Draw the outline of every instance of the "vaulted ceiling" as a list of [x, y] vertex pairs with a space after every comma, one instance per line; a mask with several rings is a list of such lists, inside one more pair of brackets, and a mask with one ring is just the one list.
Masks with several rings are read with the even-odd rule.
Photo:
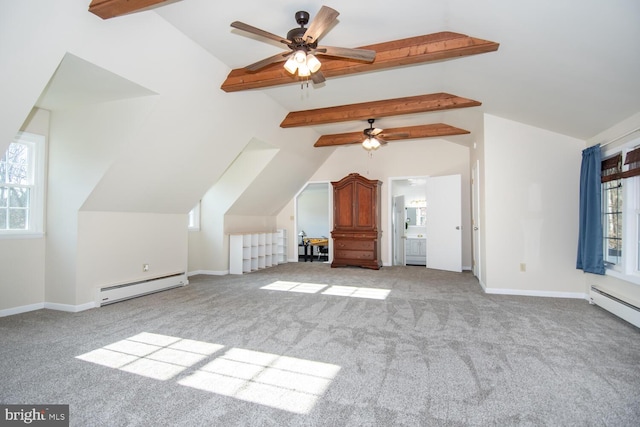
[[[130, 9], [154, 7], [156, 12], [230, 68], [230, 73], [224, 82], [215, 82], [223, 91], [261, 90], [293, 114], [332, 107], [408, 98], [420, 94], [436, 96], [443, 93], [477, 101], [468, 114], [486, 112], [572, 136], [585, 139], [640, 111], [640, 51], [635, 44], [640, 38], [640, 3], [628, 1], [603, 2], [596, 0], [559, 2], [551, 0], [536, 1], [400, 0], [389, 2], [372, 2], [281, 1], [276, 4], [247, 0], [238, 0], [224, 7], [206, 0], [163, 1], [159, 0], [141, 0], [134, 6], [131, 0], [95, 0], [91, 3], [107, 17], [130, 13]], [[230, 27], [230, 23], [237, 20], [278, 35], [285, 35], [289, 29], [298, 27], [293, 16], [299, 10], [307, 10], [313, 18], [323, 4], [340, 11], [339, 21], [321, 38], [324, 45], [373, 48], [378, 54], [374, 64], [356, 63], [344, 60], [322, 58], [322, 70], [328, 80], [321, 84], [300, 85], [282, 69], [282, 62], [256, 72], [249, 72], [242, 67], [282, 51], [282, 45]], [[463, 113], [446, 110], [411, 111], [403, 115], [382, 115], [372, 107], [363, 115], [343, 116], [341, 120], [305, 123], [323, 136], [346, 134], [366, 127], [366, 117], [385, 118], [376, 122], [377, 126], [392, 129], [443, 123], [463, 129], [468, 122]]]

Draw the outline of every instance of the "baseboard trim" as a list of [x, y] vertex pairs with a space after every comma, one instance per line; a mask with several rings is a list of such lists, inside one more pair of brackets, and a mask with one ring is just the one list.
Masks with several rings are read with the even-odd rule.
[[30, 304], [22, 306], [5, 309], [0, 310], [0, 317], [4, 317], [27, 312], [38, 310], [44, 308], [44, 303], [37, 303], [35, 304]]
[[77, 305], [54, 303], [44, 302], [44, 309], [50, 309], [60, 311], [75, 313], [98, 307], [95, 302], [91, 302], [83, 304]]
[[486, 294], [510, 295], [521, 296], [548, 297], [555, 298], [561, 298], [580, 299], [589, 300], [589, 296], [587, 293], [571, 292], [542, 291], [532, 290], [503, 289], [501, 288], [487, 288], [483, 286], [483, 289]]
[[214, 275], [219, 276], [228, 275], [230, 271], [226, 270], [219, 271], [209, 270], [194, 270], [196, 271], [188, 272], [187, 275], [189, 277], [196, 275]]
[[77, 305], [43, 302], [41, 303], [32, 304], [16, 307], [0, 310], [0, 317], [4, 317], [29, 312], [44, 309], [48, 309], [74, 313], [91, 309], [96, 307], [95, 303], [93, 302]]

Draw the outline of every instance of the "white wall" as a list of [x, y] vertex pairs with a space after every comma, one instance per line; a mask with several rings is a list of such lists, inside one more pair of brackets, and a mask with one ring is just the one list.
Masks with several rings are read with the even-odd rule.
[[68, 110], [53, 112], [51, 122], [50, 163], [48, 180], [49, 184], [47, 218], [46, 265], [46, 302], [73, 305], [86, 303], [93, 300], [76, 301], [76, 279], [78, 231], [78, 212], [101, 178], [128, 143], [128, 136], [154, 105], [154, 99], [148, 97], [134, 100], [117, 101], [80, 107]]
[[[462, 265], [467, 266], [471, 265], [470, 208], [470, 185], [469, 147], [440, 139], [421, 139], [392, 142], [370, 155], [359, 145], [339, 147], [313, 175], [309, 181], [338, 181], [350, 173], [356, 172], [369, 179], [377, 179], [383, 182], [382, 188], [381, 223], [382, 233], [381, 256], [384, 265], [391, 265], [390, 251], [391, 245], [390, 213], [389, 209], [390, 188], [389, 179], [395, 177], [420, 176], [439, 176], [460, 174], [462, 178], [462, 220], [463, 224], [462, 245]], [[287, 212], [278, 216], [281, 220], [287, 217]]]
[[[12, 308], [41, 304], [44, 300], [45, 284], [45, 272], [44, 268], [45, 252], [45, 239], [43, 235], [33, 238], [0, 238], [0, 296], [0, 311]], [[50, 113], [45, 110], [33, 109], [20, 130], [31, 133], [45, 136], [45, 146], [48, 146]]]
[[252, 216], [226, 216], [229, 209], [237, 199], [238, 195], [244, 192], [279, 151], [273, 146], [253, 138], [245, 147], [241, 153], [227, 169], [222, 176], [205, 194], [201, 200], [201, 215], [200, 230], [189, 232], [190, 241], [189, 268], [191, 273], [226, 274], [229, 268], [229, 233], [240, 232], [266, 231], [276, 227], [266, 228], [256, 223], [256, 217], [265, 219], [259, 215], [265, 212], [257, 212]]
[[[581, 153], [585, 146], [584, 141], [486, 114], [485, 118], [484, 151], [485, 227], [483, 237], [486, 243], [486, 284], [487, 292], [580, 297], [585, 295], [584, 275], [575, 268], [578, 230], [579, 182]], [[521, 272], [521, 264], [525, 265], [525, 271]]]
[[[95, 300], [98, 288], [154, 278], [179, 273], [186, 273], [187, 263], [187, 214], [124, 213], [116, 212], [85, 212], [78, 214], [77, 283], [75, 300], [81, 303]], [[149, 271], [143, 272], [143, 264], [149, 264]]]

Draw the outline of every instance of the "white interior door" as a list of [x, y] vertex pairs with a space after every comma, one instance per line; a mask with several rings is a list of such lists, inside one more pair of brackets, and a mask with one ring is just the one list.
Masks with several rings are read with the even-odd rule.
[[404, 195], [393, 196], [393, 265], [406, 265], [405, 250], [405, 204]]
[[473, 275], [479, 279], [481, 278], [481, 264], [480, 241], [480, 234], [479, 230], [480, 218], [479, 187], [480, 184], [479, 179], [479, 161], [477, 161], [472, 170], [472, 228], [473, 249], [472, 260]]
[[461, 248], [461, 175], [452, 175], [450, 176], [434, 177], [427, 179], [426, 192], [427, 207], [426, 214], [427, 268], [459, 272], [462, 272]]

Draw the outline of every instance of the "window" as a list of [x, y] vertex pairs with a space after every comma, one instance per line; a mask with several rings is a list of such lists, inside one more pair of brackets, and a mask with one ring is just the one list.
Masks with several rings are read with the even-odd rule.
[[0, 159], [0, 236], [39, 234], [43, 231], [44, 165], [44, 137], [37, 135], [20, 132]]
[[602, 213], [603, 235], [603, 253], [607, 274], [636, 283], [640, 284], [640, 147], [640, 140], [635, 140], [625, 146], [619, 153], [609, 154], [602, 163]]
[[607, 266], [621, 265], [622, 261], [622, 245], [623, 215], [622, 208], [623, 204], [622, 161], [622, 154], [619, 153], [613, 157], [607, 159], [602, 162], [602, 199], [603, 251], [604, 261]]
[[200, 202], [198, 202], [194, 208], [189, 212], [188, 217], [188, 229], [191, 230], [199, 230], [200, 228]]

